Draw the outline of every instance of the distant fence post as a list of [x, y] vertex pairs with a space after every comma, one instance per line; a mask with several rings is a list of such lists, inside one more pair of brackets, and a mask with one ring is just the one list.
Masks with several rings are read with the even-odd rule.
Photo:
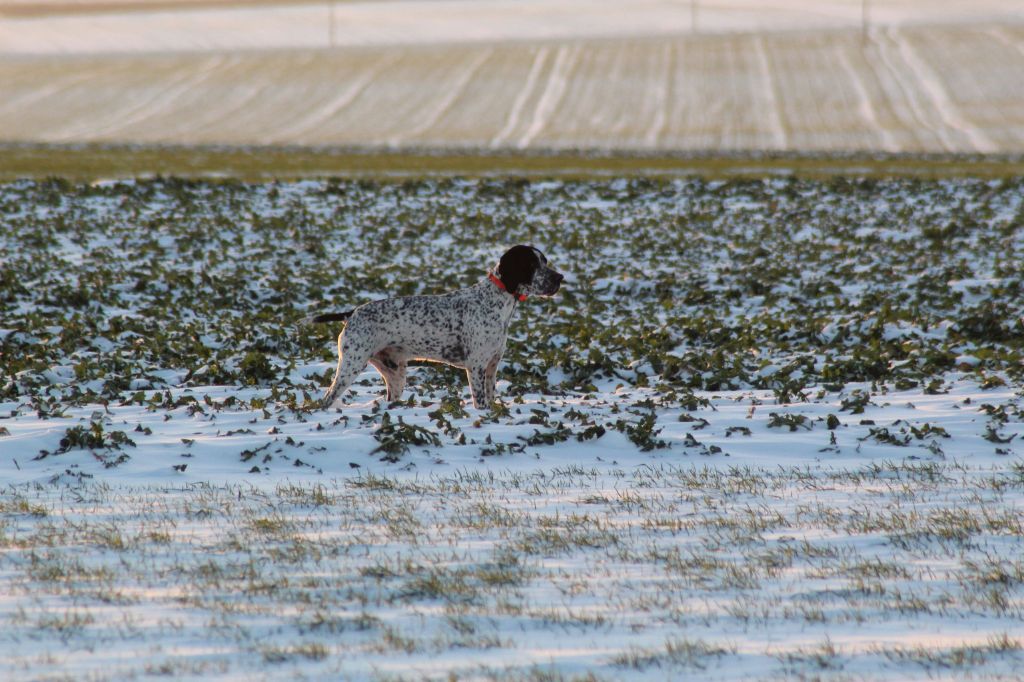
[[869, 24], [869, 0], [861, 0], [861, 16], [862, 38], [863, 43], [867, 41]]
[[327, 0], [328, 4], [328, 43], [331, 48], [335, 47], [335, 0]]
[[691, 33], [696, 33], [698, 29], [697, 21], [698, 15], [698, 0], [690, 0], [690, 7], [691, 29]]

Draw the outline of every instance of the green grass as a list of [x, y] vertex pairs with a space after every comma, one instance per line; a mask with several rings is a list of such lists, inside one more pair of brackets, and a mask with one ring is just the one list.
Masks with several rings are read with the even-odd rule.
[[957, 177], [1003, 178], [1024, 175], [1024, 156], [1010, 155], [877, 154], [873, 153], [826, 154], [800, 153], [705, 154], [699, 153], [623, 153], [581, 150], [548, 151], [420, 150], [398, 151], [369, 148], [260, 147], [0, 144], [0, 180], [58, 176], [78, 181], [170, 175], [185, 177], [229, 177], [251, 180], [260, 179], [336, 176], [343, 177], [513, 176], [577, 179], [625, 175], [656, 177], [698, 176], [708, 178], [760, 177], [767, 175], [792, 175], [805, 178], [823, 178], [839, 175], [874, 177], [952, 178]]
[[[998, 521], [994, 509], [1012, 514], [1022, 487], [1001, 485], [1002, 473], [951, 464], [876, 463], [865, 467], [811, 471], [801, 467], [720, 470], [664, 465], [619, 472], [613, 482], [581, 467], [533, 474], [463, 472], [415, 479], [383, 477], [281, 485], [276, 490], [200, 485], [178, 490], [102, 485], [7, 488], [3, 496], [32, 502], [12, 505], [0, 525], [0, 548], [6, 555], [4, 635], [32, 644], [11, 653], [12, 664], [46, 677], [73, 661], [100, 665], [109, 651], [119, 658], [100, 680], [132, 677], [145, 665], [170, 673], [211, 666], [207, 672], [240, 675], [254, 659], [266, 670], [332, 677], [341, 669], [354, 675], [388, 662], [398, 679], [412, 679], [425, 658], [447, 656], [457, 679], [478, 679], [482, 665], [510, 665], [485, 679], [527, 679], [561, 647], [573, 650], [577, 668], [611, 680], [635, 673], [665, 677], [712, 674], [731, 678], [736, 666], [757, 666], [770, 678], [872, 676], [876, 664], [895, 676], [953, 669], [978, 679], [999, 679], [999, 671], [1020, 664], [1021, 643], [1014, 629], [1021, 619], [1023, 528]], [[958, 646], [928, 640], [934, 631], [966, 636]], [[196, 654], [196, 637], [217, 645]]]

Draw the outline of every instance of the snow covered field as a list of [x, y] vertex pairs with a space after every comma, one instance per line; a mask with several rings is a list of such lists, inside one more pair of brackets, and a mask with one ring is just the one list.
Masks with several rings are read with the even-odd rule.
[[598, 0], [435, 0], [407, 2], [365, 2], [247, 7], [0, 16], [0, 142], [90, 142], [331, 145], [377, 147], [751, 151], [1024, 152], [1024, 17], [1016, 0], [935, 3], [916, 0], [870, 2], [868, 32], [861, 32], [861, 2], [699, 2], [696, 14], [686, 2], [647, 0], [627, 3]]
[[1024, 17], [1014, 0], [868, 0], [866, 14], [861, 0], [696, 0], [635, 0], [627, 3], [616, 0], [414, 0], [311, 2], [256, 0], [213, 0], [205, 8], [203, 0], [185, 0], [172, 10], [175, 0], [6, 0], [0, 14], [10, 18], [0, 25], [0, 42], [4, 52], [16, 54], [163, 52], [422, 45], [680, 36], [699, 34], [748, 33], [852, 28], [860, 30], [863, 25], [892, 26], [1022, 23]]
[[[0, 343], [0, 676], [6, 679], [244, 678], [594, 680], [698, 677], [702, 679], [1014, 679], [1024, 662], [1024, 461], [1022, 457], [1023, 181], [616, 181], [594, 182], [463, 181], [238, 183], [167, 180], [72, 185], [55, 180], [0, 185], [0, 249], [3, 253]], [[333, 372], [332, 328], [295, 326], [303, 315], [397, 293], [428, 293], [476, 282], [509, 242], [536, 242], [570, 278], [557, 298], [522, 304], [500, 375], [501, 408], [489, 415], [465, 407], [465, 378], [435, 365], [415, 368], [403, 402], [384, 405], [380, 378], [368, 371], [340, 413], [311, 405]]]

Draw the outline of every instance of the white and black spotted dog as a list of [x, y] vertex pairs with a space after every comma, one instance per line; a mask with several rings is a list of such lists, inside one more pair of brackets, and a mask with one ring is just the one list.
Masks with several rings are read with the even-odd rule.
[[368, 303], [346, 312], [317, 315], [306, 320], [315, 323], [349, 320], [338, 339], [339, 361], [333, 381], [322, 399], [323, 408], [333, 405], [369, 363], [384, 377], [389, 401], [397, 400], [405, 387], [408, 360], [425, 360], [443, 363], [466, 370], [475, 408], [489, 408], [495, 396], [496, 371], [506, 346], [507, 329], [518, 303], [529, 295], [552, 296], [557, 292], [564, 276], [550, 267], [544, 254], [531, 246], [517, 245], [508, 250], [487, 278], [468, 288], [444, 294], [391, 298]]

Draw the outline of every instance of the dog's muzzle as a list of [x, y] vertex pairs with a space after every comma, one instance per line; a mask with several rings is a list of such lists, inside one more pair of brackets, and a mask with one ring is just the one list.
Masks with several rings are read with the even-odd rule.
[[554, 273], [552, 280], [552, 286], [550, 291], [545, 292], [545, 295], [552, 295], [558, 292], [560, 288], [561, 284], [564, 280], [564, 276], [560, 273]]

